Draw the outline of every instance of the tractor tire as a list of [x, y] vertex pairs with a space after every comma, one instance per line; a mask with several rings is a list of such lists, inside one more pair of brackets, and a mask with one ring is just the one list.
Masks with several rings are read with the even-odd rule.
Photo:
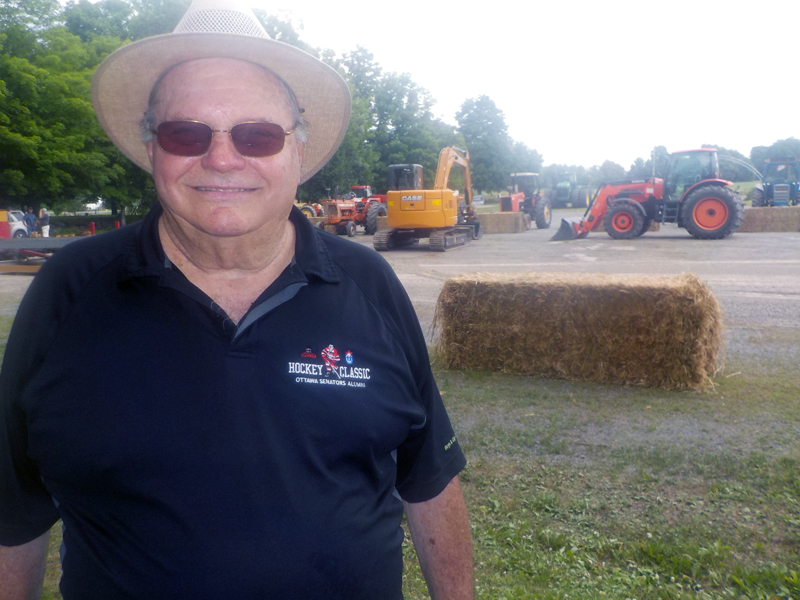
[[13, 237], [15, 238], [19, 238], [28, 237], [26, 233], [27, 232], [21, 231], [23, 230], [20, 230], [16, 231]]
[[604, 227], [609, 236], [615, 239], [631, 239], [643, 233], [643, 226], [645, 218], [642, 211], [626, 202], [621, 202], [610, 207], [606, 213], [604, 220]]
[[578, 203], [573, 205], [573, 207], [580, 208], [585, 208], [589, 206], [591, 195], [591, 189], [588, 187], [580, 187], [578, 195]]
[[315, 217], [317, 216], [315, 211], [313, 207], [309, 205], [305, 205], [300, 208], [300, 209], [303, 214], [308, 218]]
[[714, 185], [705, 185], [695, 190], [684, 200], [681, 212], [683, 225], [692, 236], [699, 239], [721, 239], [734, 233], [740, 227], [744, 213], [743, 197], [727, 188]]
[[546, 229], [550, 227], [552, 219], [552, 210], [550, 201], [545, 197], [540, 197], [536, 202], [533, 209], [533, 221], [535, 222], [538, 229]]
[[344, 227], [346, 235], [349, 237], [354, 237], [356, 233], [356, 223], [353, 221], [348, 221]]
[[767, 202], [763, 190], [758, 188], [754, 188], [752, 198], [752, 207], [762, 207], [767, 206]]
[[377, 202], [371, 203], [368, 209], [364, 228], [367, 235], [374, 235], [378, 229], [378, 217], [385, 216], [387, 215], [386, 209], [384, 205]]
[[643, 224], [641, 229], [639, 233], [637, 233], [635, 237], [638, 237], [642, 235], [648, 231], [652, 223], [653, 219], [650, 217], [646, 216], [643, 221]]
[[570, 191], [569, 201], [570, 205], [570, 207], [576, 207], [578, 203], [578, 201], [580, 189], [576, 187]]

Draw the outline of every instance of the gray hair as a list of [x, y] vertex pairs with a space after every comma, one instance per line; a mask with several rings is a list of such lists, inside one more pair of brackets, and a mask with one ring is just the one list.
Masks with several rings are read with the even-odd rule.
[[[295, 94], [285, 81], [276, 74], [260, 65], [256, 65], [278, 81], [292, 116], [295, 135], [298, 142], [304, 144], [308, 141], [309, 133], [308, 123], [302, 116], [303, 110], [299, 106]], [[155, 110], [159, 101], [159, 95], [161, 82], [170, 71], [178, 65], [174, 65], [159, 76], [152, 88], [150, 95], [147, 109], [140, 123], [142, 139], [144, 143], [151, 141], [156, 127], [155, 118]]]

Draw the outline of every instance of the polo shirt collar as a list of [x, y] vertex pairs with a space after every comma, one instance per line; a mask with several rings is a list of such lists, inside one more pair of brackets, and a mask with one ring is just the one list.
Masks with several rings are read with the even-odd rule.
[[[162, 277], [169, 265], [158, 235], [158, 221], [163, 211], [159, 202], [146, 215], [125, 253], [118, 277], [119, 282], [132, 278], [147, 277]], [[296, 237], [293, 264], [300, 269], [307, 279], [317, 278], [329, 283], [339, 283], [339, 277], [330, 253], [311, 223], [295, 205], [290, 212], [289, 219], [295, 227]]]

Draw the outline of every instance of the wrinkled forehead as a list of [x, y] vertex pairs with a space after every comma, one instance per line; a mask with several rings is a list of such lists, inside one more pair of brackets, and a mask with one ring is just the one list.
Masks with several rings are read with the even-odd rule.
[[194, 84], [198, 86], [213, 86], [218, 79], [233, 81], [253, 89], [262, 89], [266, 96], [276, 92], [290, 111], [295, 104], [294, 94], [287, 84], [273, 72], [266, 68], [244, 60], [225, 58], [203, 58], [181, 62], [171, 67], [159, 76], [152, 88], [149, 101], [149, 109], [153, 109], [176, 88]]

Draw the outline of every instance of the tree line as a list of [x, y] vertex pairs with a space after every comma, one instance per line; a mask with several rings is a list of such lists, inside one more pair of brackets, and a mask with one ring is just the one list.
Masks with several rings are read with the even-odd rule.
[[[149, 207], [156, 200], [152, 178], [115, 150], [95, 119], [90, 102], [90, 81], [95, 68], [110, 53], [125, 44], [149, 36], [172, 32], [191, 1], [185, 0], [72, 0], [63, 7], [57, 0], [5, 0], [0, 8], [0, 207], [46, 206], [56, 211], [81, 210], [84, 205], [102, 200], [107, 207], [132, 211]], [[317, 50], [304, 42], [292, 24], [262, 10], [255, 11], [271, 38], [302, 48], [338, 70], [348, 82], [353, 100], [351, 121], [342, 145], [328, 164], [298, 189], [298, 200], [315, 201], [347, 191], [351, 185], [371, 185], [376, 192], [386, 190], [388, 165], [410, 163], [423, 165], [426, 186], [432, 186], [440, 149], [454, 145], [470, 151], [472, 183], [478, 193], [505, 190], [512, 172], [540, 172], [544, 186], [554, 185], [562, 172], [575, 172], [580, 185], [598, 185], [604, 181], [652, 176], [654, 158], [657, 176], [663, 173], [666, 150], [661, 146], [647, 159], [638, 158], [629, 169], [610, 161], [590, 168], [574, 165], [544, 165], [540, 152], [510, 138], [503, 113], [489, 96], [466, 99], [455, 116], [455, 126], [433, 116], [434, 99], [429, 91], [416, 84], [408, 73], [385, 72], [365, 47], [339, 55], [328, 49]], [[757, 165], [765, 159], [800, 155], [800, 141], [792, 138], [752, 149], [750, 157], [720, 147], [720, 152]], [[753, 180], [744, 168], [723, 165], [723, 174], [733, 181]], [[457, 169], [450, 181], [457, 190], [463, 185]]]

